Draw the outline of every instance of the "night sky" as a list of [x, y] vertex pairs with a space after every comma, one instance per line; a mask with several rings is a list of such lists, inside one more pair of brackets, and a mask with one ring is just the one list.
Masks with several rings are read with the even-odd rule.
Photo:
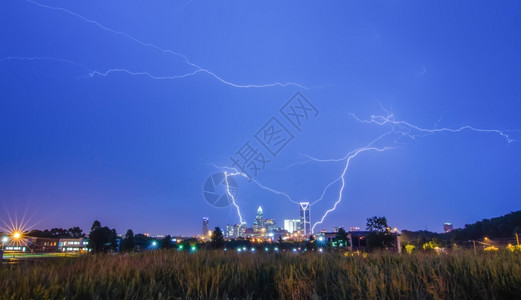
[[[455, 227], [521, 209], [521, 3], [517, 1], [350, 1], [80, 1], [10, 0], [0, 4], [0, 123], [0, 219], [30, 217], [29, 225], [36, 229], [79, 226], [88, 231], [94, 219], [123, 233], [126, 229], [154, 234], [199, 234], [202, 217], [209, 217], [211, 228], [240, 222], [235, 206], [214, 207], [203, 196], [204, 183], [211, 174], [229, 171], [244, 145], [251, 145], [266, 161], [253, 180], [234, 175], [237, 186], [236, 202], [250, 227], [259, 204], [282, 227], [284, 219], [299, 217], [299, 207], [290, 200], [315, 202], [323, 193], [325, 197], [310, 208], [312, 225], [338, 200], [347, 154], [370, 145], [374, 150], [363, 150], [349, 161], [341, 201], [314, 230], [365, 225], [367, 217], [386, 216], [391, 226], [400, 229], [442, 231], [443, 222], [452, 222]], [[296, 93], [310, 109], [297, 127], [281, 112], [293, 106]], [[286, 135], [272, 140], [275, 156], [260, 144], [265, 128], [283, 127]]]

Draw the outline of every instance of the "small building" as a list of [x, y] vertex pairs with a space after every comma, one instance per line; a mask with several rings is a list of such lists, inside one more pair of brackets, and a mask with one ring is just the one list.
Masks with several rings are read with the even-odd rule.
[[63, 239], [59, 239], [58, 247], [58, 251], [60, 252], [75, 253], [84, 253], [89, 252], [88, 245], [88, 240], [85, 238], [65, 238]]
[[[368, 231], [350, 231], [347, 235], [350, 242], [350, 251], [365, 251], [367, 248], [367, 236], [372, 232]], [[400, 233], [395, 232], [390, 233], [395, 237], [394, 247], [387, 249], [395, 252], [401, 253]]]
[[59, 239], [55, 238], [30, 237], [27, 240], [27, 244], [33, 253], [44, 253], [57, 252], [58, 250]]
[[[367, 237], [370, 233], [370, 231], [349, 231], [347, 234], [347, 238], [349, 241], [349, 251], [365, 251], [367, 248]], [[336, 239], [338, 232], [322, 232], [317, 235], [317, 239], [322, 240], [326, 243], [336, 248]], [[390, 250], [395, 251], [399, 253], [401, 252], [400, 237], [399, 233], [393, 232], [392, 235], [396, 238], [395, 245], [397, 246]]]
[[367, 235], [371, 232], [367, 231], [350, 231], [348, 234], [348, 238], [350, 242], [350, 250], [354, 251], [358, 251], [358, 250], [362, 251], [366, 250], [367, 246]]

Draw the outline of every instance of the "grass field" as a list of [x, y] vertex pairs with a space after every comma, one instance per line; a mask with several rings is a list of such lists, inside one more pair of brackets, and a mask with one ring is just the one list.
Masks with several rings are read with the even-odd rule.
[[201, 251], [194, 253], [179, 253], [174, 250], [152, 252], [130, 255], [89, 255], [73, 258], [51, 258], [35, 263], [25, 263], [0, 266], [0, 299], [123, 299], [227, 298], [254, 299], [265, 298], [290, 299], [322, 298], [337, 299], [521, 299], [521, 255], [509, 252], [484, 253], [475, 255], [471, 252], [447, 254], [376, 254], [347, 256], [341, 253], [309, 253], [305, 254], [283, 253], [248, 253]]

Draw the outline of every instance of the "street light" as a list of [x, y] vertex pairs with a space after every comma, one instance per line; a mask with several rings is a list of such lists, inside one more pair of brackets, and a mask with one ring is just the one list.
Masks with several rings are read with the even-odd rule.
[[21, 233], [19, 232], [14, 232], [13, 234], [13, 238], [17, 240], [21, 238]]
[[2, 237], [2, 249], [5, 249], [5, 245], [8, 241], [10, 239], [6, 236]]

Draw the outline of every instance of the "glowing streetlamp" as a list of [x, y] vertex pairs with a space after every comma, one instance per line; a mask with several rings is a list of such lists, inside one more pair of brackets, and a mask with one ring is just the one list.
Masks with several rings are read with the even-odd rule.
[[15, 232], [12, 234], [14, 239], [17, 240], [19, 240], [21, 237], [21, 233], [19, 232]]

